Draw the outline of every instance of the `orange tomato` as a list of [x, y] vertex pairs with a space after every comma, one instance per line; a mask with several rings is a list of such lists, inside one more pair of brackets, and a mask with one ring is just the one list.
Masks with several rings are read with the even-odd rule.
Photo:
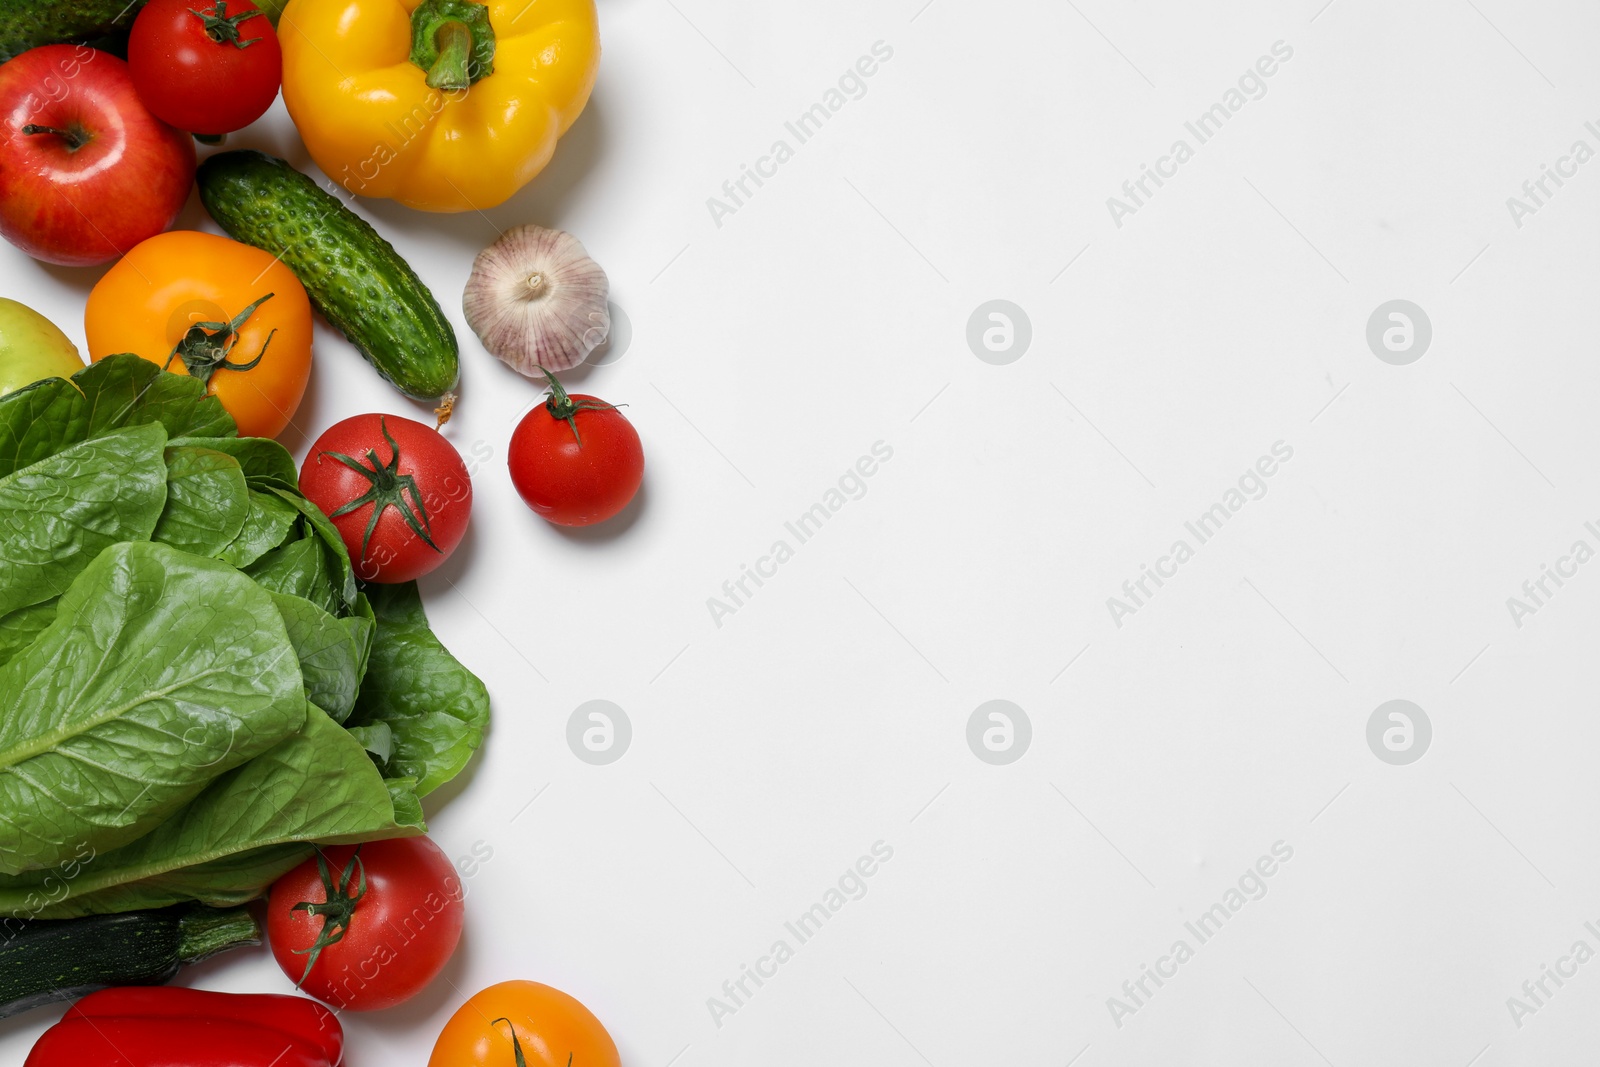
[[512, 1038], [513, 1031], [527, 1067], [567, 1067], [570, 1059], [571, 1067], [620, 1067], [619, 1051], [603, 1025], [583, 1004], [560, 990], [539, 983], [518, 980], [499, 983], [476, 993], [454, 1014], [440, 1034], [429, 1061], [429, 1067], [519, 1067]]
[[[115, 353], [134, 353], [175, 373], [203, 377], [209, 373], [208, 388], [235, 419], [241, 436], [276, 437], [290, 422], [307, 386], [311, 366], [312, 318], [308, 295], [291, 270], [268, 252], [224, 237], [195, 231], [171, 231], [140, 242], [101, 278], [88, 297], [85, 322], [90, 359], [96, 361]], [[229, 326], [255, 302], [261, 301], [234, 329]]]

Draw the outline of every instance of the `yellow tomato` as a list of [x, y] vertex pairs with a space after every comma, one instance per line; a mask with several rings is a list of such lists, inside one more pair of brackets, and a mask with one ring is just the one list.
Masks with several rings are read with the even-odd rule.
[[454, 1014], [441, 1033], [429, 1061], [429, 1067], [521, 1067], [515, 1054], [519, 1047], [527, 1067], [618, 1067], [621, 1065], [618, 1050], [602, 1024], [583, 1004], [560, 990], [532, 981], [507, 981], [488, 987], [472, 997]]
[[84, 323], [91, 360], [129, 351], [177, 373], [200, 377], [233, 417], [242, 436], [275, 437], [289, 424], [304, 394], [311, 368], [312, 316], [306, 291], [291, 270], [269, 253], [221, 236], [191, 231], [172, 231], [143, 240], [106, 273], [89, 295]]

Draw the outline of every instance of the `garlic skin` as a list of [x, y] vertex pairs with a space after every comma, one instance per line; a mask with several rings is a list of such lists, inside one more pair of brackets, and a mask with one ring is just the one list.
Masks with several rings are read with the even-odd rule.
[[540, 367], [556, 372], [569, 370], [583, 362], [590, 352], [606, 340], [610, 327], [608, 304], [609, 282], [604, 270], [590, 258], [579, 240], [568, 233], [528, 224], [513, 228], [477, 256], [462, 298], [466, 321], [488, 351], [526, 377], [544, 379]]

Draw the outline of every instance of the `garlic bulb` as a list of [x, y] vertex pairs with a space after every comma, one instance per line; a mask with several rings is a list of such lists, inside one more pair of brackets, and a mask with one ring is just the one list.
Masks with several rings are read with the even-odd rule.
[[608, 304], [609, 283], [605, 271], [588, 256], [582, 244], [569, 233], [526, 224], [512, 229], [477, 256], [463, 296], [463, 309], [469, 325], [489, 352], [526, 376], [544, 378], [541, 368], [563, 372], [578, 365], [607, 338], [610, 327]]

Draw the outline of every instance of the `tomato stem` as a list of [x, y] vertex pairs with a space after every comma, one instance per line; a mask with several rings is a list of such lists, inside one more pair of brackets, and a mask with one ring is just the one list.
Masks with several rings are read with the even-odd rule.
[[[431, 538], [431, 525], [422, 496], [413, 475], [399, 473], [400, 451], [398, 444], [386, 429], [386, 419], [380, 416], [380, 431], [391, 449], [391, 456], [387, 464], [380, 460], [375, 450], [367, 450], [364, 463], [346, 454], [328, 451], [321, 454], [337, 460], [366, 478], [370, 484], [368, 491], [332, 512], [329, 518], [337, 518], [355, 511], [368, 504], [372, 504], [372, 514], [363, 535], [361, 561], [366, 561], [370, 539], [383, 512], [392, 505], [398, 511], [411, 530], [436, 552], [442, 552]], [[409, 505], [405, 495], [409, 490], [411, 498]]]
[[[335, 884], [324, 854], [320, 848], [315, 849], [319, 873], [325, 890], [325, 901], [321, 903], [306, 901], [295, 904], [290, 911], [304, 911], [313, 916], [324, 916], [324, 923], [313, 944], [305, 950], [292, 950], [297, 954], [309, 954], [305, 971], [296, 983], [296, 988], [300, 987], [309, 976], [323, 949], [342, 940], [357, 906], [367, 891], [364, 865], [359, 856], [361, 846], [358, 845]], [[347, 888], [353, 874], [358, 875], [359, 883], [355, 894], [348, 893]]]
[[[514, 1023], [507, 1017], [499, 1017], [490, 1022], [491, 1027], [503, 1022], [511, 1029], [511, 1039], [513, 1048], [515, 1067], [527, 1067], [525, 1056], [520, 1046]], [[570, 1052], [567, 1067], [571, 1067], [574, 1054]]]
[[244, 363], [230, 363], [228, 358], [239, 339], [239, 331], [257, 308], [276, 294], [270, 292], [245, 308], [229, 322], [197, 322], [192, 324], [167, 359], [164, 368], [169, 366], [174, 359], [181, 359], [190, 375], [209, 385], [211, 377], [219, 369], [246, 372], [253, 369], [261, 362], [277, 329], [272, 330], [254, 358]]
[[567, 422], [577, 444], [582, 445], [575, 417], [578, 412], [587, 411], [615, 410], [626, 405], [617, 405], [588, 400], [573, 400], [552, 373], [542, 366], [538, 366], [539, 371], [544, 374], [550, 385], [550, 397], [545, 406], [553, 418]]
[[255, 43], [261, 38], [242, 39], [239, 34], [239, 25], [245, 21], [264, 14], [259, 10], [254, 9], [229, 16], [226, 12], [227, 0], [216, 0], [214, 7], [208, 11], [189, 9], [191, 13], [203, 21], [205, 31], [210, 40], [218, 44], [233, 44], [236, 48], [241, 50]]

